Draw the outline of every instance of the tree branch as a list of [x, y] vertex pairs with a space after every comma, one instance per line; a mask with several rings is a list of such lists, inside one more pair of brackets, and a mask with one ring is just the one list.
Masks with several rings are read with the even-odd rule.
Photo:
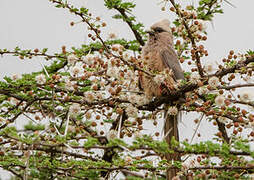
[[198, 69], [198, 71], [201, 77], [204, 77], [204, 73], [201, 63], [199, 54], [196, 50], [197, 46], [196, 47], [195, 39], [192, 34], [191, 31], [186, 22], [182, 16], [182, 14], [178, 7], [176, 5], [174, 1], [175, 0], [170, 0], [171, 4], [173, 5], [176, 10], [176, 14], [180, 17], [184, 26], [187, 31], [188, 36], [191, 41], [192, 45], [193, 49], [194, 47], [196, 60], [196, 65]]
[[214, 74], [209, 75], [208, 77], [216, 76], [217, 77], [222, 77], [230, 73], [234, 73], [236, 70], [240, 70], [243, 67], [245, 67], [250, 63], [254, 62], [254, 56], [250, 56], [245, 59], [247, 60], [240, 61], [235, 65], [231, 67], [227, 68], [224, 68], [219, 70]]
[[128, 20], [128, 17], [125, 10], [125, 9], [117, 7], [119, 6], [114, 6], [114, 7], [124, 18], [123, 20], [126, 22], [134, 34], [136, 39], [140, 44], [142, 46], [146, 45], [145, 44], [144, 39], [143, 41], [142, 37], [139, 32], [135, 29], [134, 30], [134, 26], [130, 20]]

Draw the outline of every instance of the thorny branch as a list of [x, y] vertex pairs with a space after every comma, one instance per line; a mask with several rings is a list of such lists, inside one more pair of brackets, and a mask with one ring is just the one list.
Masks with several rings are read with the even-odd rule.
[[[54, 97], [56, 96], [42, 98], [35, 96], [27, 98], [17, 95], [15, 90], [22, 87], [13, 87], [5, 89], [0, 89], [0, 94], [15, 98], [20, 101], [18, 105], [4, 112], [8, 113], [13, 110], [17, 109], [21, 111], [16, 114], [12, 118], [7, 120], [9, 122], [2, 125], [0, 129], [5, 128], [8, 124], [13, 122], [21, 115], [25, 112], [33, 112], [26, 109], [32, 106], [37, 102], [45, 104], [52, 101], [55, 103], [77, 103], [87, 110], [94, 108], [110, 107], [115, 109], [119, 104], [126, 103], [132, 104], [127, 100], [123, 100], [117, 97], [89, 102], [85, 100], [79, 100], [76, 98], [71, 98], [67, 100], [64, 100], [60, 97]], [[53, 154], [63, 154], [77, 158], [87, 159], [94, 161], [99, 161], [96, 158], [79, 153], [75, 153], [59, 149], [65, 147], [64, 143], [50, 143], [52, 142], [42, 143], [35, 141], [32, 145], [24, 143], [23, 147], [12, 146], [8, 149], [13, 150], [20, 150], [25, 151], [27, 150], [42, 151]], [[152, 101], [142, 106], [132, 103], [138, 110], [151, 111], [158, 110], [159, 106], [170, 101], [176, 101], [181, 97], [185, 97], [185, 93], [190, 92], [200, 87], [194, 83], [189, 83], [179, 87], [180, 88], [174, 91], [170, 91], [170, 93], [164, 97], [156, 98]], [[195, 51], [196, 64], [204, 85], [208, 85], [208, 77], [216, 76], [220, 78], [230, 73], [235, 73], [242, 68], [247, 66], [250, 63], [254, 62], [254, 57], [249, 57], [244, 61], [240, 61], [232, 67], [224, 68], [211, 75], [205, 76], [201, 65], [199, 52]], [[65, 3], [65, 7], [73, 13], [79, 16], [89, 27], [96, 35], [100, 42], [103, 46], [108, 56], [118, 58], [125, 64], [135, 70], [141, 71], [149, 75], [154, 77], [154, 75], [140, 68], [134, 63], [125, 60], [123, 57], [112, 54], [110, 48], [101, 37], [100, 34], [90, 21], [90, 19], [83, 14], [72, 10], [71, 6]], [[77, 150], [102, 149], [100, 150], [116, 149], [123, 150], [123, 148], [119, 146], [113, 146], [109, 147], [100, 142], [104, 141], [108, 141], [106, 136], [97, 136], [97, 133], [91, 130], [90, 127], [83, 127], [87, 134], [83, 136], [75, 137], [68, 137], [68, 144], [73, 140], [85, 140], [88, 136], [98, 139], [101, 145], [97, 145], [86, 148], [80, 145], [69, 145], [69, 147]], [[253, 166], [226, 166], [207, 166], [191, 167], [186, 170], [216, 169], [217, 170], [244, 170], [249, 172], [253, 172]], [[186, 22], [177, 6], [173, 0], [169, 0], [175, 8], [178, 16], [182, 18], [182, 22], [188, 34], [189, 40], [190, 38], [194, 50], [197, 49], [195, 40]], [[65, 59], [62, 66], [57, 70], [49, 73], [53, 73], [67, 65], [67, 57], [60, 55], [50, 55], [43, 53], [26, 52], [28, 56], [43, 56], [47, 59], [56, 58], [61, 59]], [[127, 172], [129, 167], [116, 166], [106, 167], [97, 167], [89, 166], [88, 169], [111, 171], [120, 170]], [[179, 147], [172, 150], [183, 155], [188, 154], [196, 154], [194, 155], [205, 154], [209, 155], [212, 153], [208, 151], [187, 151]], [[145, 150], [149, 152], [141, 157], [145, 157], [155, 155], [161, 157], [161, 154], [157, 153], [153, 148], [143, 147], [136, 148], [129, 148], [130, 151]], [[72, 94], [80, 97], [85, 95], [84, 93], [76, 89], [72, 91], [68, 91], [60, 88], [54, 87], [54, 92], [61, 92], [65, 94]], [[251, 82], [250, 84], [240, 84], [229, 86], [220, 86], [216, 88], [216, 90], [221, 89], [229, 90], [242, 87], [249, 87], [254, 86]], [[138, 42], [144, 46], [144, 42], [141, 36], [133, 27], [132, 21], [125, 20], [133, 32]], [[241, 122], [238, 118], [238, 114], [215, 114], [214, 115], [225, 117], [233, 120], [233, 122]], [[250, 156], [252, 153], [241, 151], [229, 151], [230, 155], [241, 156]], [[21, 141], [19, 139], [8, 136], [11, 140], [0, 143], [2, 145]], [[149, 170], [155, 172], [157, 169], [153, 167], [147, 167], [137, 166], [137, 170]], [[67, 171], [72, 176], [73, 167], [63, 168], [60, 167], [56, 170]], [[125, 10], [117, 7], [115, 7], [126, 20], [128, 18]], [[229, 100], [233, 103], [236, 103], [254, 106], [253, 103], [239, 101], [237, 100]], [[22, 55], [22, 53], [9, 51], [1, 51], [0, 55], [7, 54]], [[225, 132], [225, 125], [217, 121], [221, 132]], [[212, 151], [214, 156], [221, 156], [221, 151]], [[52, 110], [46, 105], [40, 105], [48, 111]], [[60, 4], [64, 2], [55, 0], [50, 0], [54, 3]], [[228, 136], [223, 136], [227, 143], [229, 143]], [[75, 125], [77, 120], [74, 117], [72, 120]], [[29, 91], [32, 87], [26, 87], [25, 90]], [[40, 87], [40, 85], [36, 85], [45, 91], [44, 87]], [[22, 110], [20, 107], [22, 103], [24, 105]], [[192, 105], [194, 108], [198, 108], [199, 106]], [[212, 107], [208, 107], [206, 110], [212, 109]], [[20, 175], [13, 172], [16, 176], [20, 176]], [[187, 102], [179, 102], [183, 104]], [[172, 169], [177, 168], [172, 166]], [[195, 111], [198, 109], [192, 109]]]
[[[120, 56], [120, 57], [113, 54], [111, 52], [108, 47], [105, 43], [103, 39], [101, 37], [97, 30], [89, 21], [89, 19], [88, 19], [81, 13], [74, 11], [73, 13], [79, 16], [90, 28], [96, 35], [96, 36], [102, 44], [107, 53], [111, 54], [115, 57], [120, 59], [123, 63], [131, 67], [135, 70], [137, 70], [143, 72], [148, 75], [153, 77], [154, 75], [151, 74], [151, 73], [144, 70], [140, 68], [135, 64], [133, 64], [123, 59], [124, 58]], [[144, 43], [140, 35], [137, 31], [134, 31], [137, 38], [139, 38], [138, 41], [142, 44], [140, 45], [144, 44]], [[56, 0], [51, 0], [54, 3], [61, 4], [63, 3]], [[71, 7], [67, 4], [66, 3], [65, 7], [70, 10], [71, 10]], [[133, 27], [132, 23], [131, 25], [130, 23], [130, 27]], [[126, 15], [125, 12], [124, 14]]]
[[198, 69], [198, 71], [201, 77], [204, 77], [204, 74], [200, 59], [199, 53], [196, 51], [197, 45], [196, 47], [195, 39], [192, 34], [189, 27], [188, 26], [188, 25], [184, 19], [183, 17], [182, 19], [182, 15], [179, 9], [175, 3], [174, 0], [170, 0], [171, 4], [173, 5], [176, 10], [177, 15], [180, 17], [183, 24], [186, 30], [187, 30], [188, 36], [190, 39], [192, 44], [192, 48], [193, 47], [195, 51], [196, 65]]
[[145, 43], [142, 37], [138, 31], [133, 28], [133, 26], [132, 22], [128, 20], [128, 17], [126, 13], [125, 9], [120, 8], [116, 6], [114, 6], [115, 9], [120, 12], [122, 16], [123, 16], [125, 21], [128, 25], [134, 34], [137, 40], [140, 44], [142, 46], [146, 45], [145, 44]]

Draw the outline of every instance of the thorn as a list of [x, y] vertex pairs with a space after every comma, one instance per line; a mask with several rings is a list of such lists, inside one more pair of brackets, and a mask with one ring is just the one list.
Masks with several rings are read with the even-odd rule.
[[233, 7], [236, 8], [236, 6], [227, 0], [224, 0], [224, 1]]
[[164, 135], [163, 139], [165, 139], [173, 129], [174, 128], [170, 128], [168, 132]]
[[60, 133], [54, 123], [54, 127], [56, 131], [59, 136], [62, 136], [62, 134]]
[[49, 78], [49, 75], [44, 65], [40, 62], [40, 63], [43, 68], [43, 69], [45, 72], [48, 78]]
[[198, 129], [200, 126], [202, 120], [204, 116], [204, 114], [202, 114], [200, 118], [199, 122], [197, 126], [191, 139], [190, 144], [191, 144], [196, 134]]
[[64, 144], [65, 146], [73, 151], [75, 151], [75, 149], [74, 149], [69, 145], [65, 143]]
[[64, 136], [68, 135], [67, 134], [69, 123], [69, 112], [67, 116], [66, 128], [65, 129]]
[[211, 21], [211, 24], [214, 31], [215, 31], [215, 26], [213, 21]]
[[118, 126], [118, 129], [117, 138], [121, 139], [120, 138], [120, 134], [121, 130], [122, 122], [123, 115], [121, 115]]

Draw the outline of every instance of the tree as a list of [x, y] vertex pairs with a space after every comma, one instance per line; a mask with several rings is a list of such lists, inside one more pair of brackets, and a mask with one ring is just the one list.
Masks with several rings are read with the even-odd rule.
[[[185, 73], [185, 80], [178, 82], [174, 88], [167, 89], [167, 94], [162, 97], [147, 98], [139, 86], [139, 75], [144, 74], [158, 80], [163, 85], [165, 75], [161, 72], [149, 72], [140, 56], [141, 49], [147, 40], [147, 36], [143, 29], [143, 24], [138, 22], [132, 13], [135, 3], [118, 0], [104, 0], [105, 7], [117, 13], [112, 17], [126, 22], [134, 35], [134, 40], [119, 39], [112, 33], [110, 39], [104, 40], [101, 35], [104, 27], [108, 25], [99, 17], [94, 17], [86, 7], [77, 8], [65, 1], [59, 0], [49, 0], [58, 8], [62, 8], [79, 17], [88, 27], [91, 32], [87, 35], [93, 43], [85, 44], [80, 48], [74, 47], [68, 52], [63, 45], [61, 53], [49, 54], [46, 49], [23, 50], [17, 46], [14, 50], [0, 49], [0, 55], [6, 55], [11, 54], [21, 59], [28, 58], [44, 57], [52, 65], [43, 67], [42, 71], [20, 76], [6, 77], [0, 83], [0, 166], [13, 174], [16, 179], [69, 179], [119, 179], [125, 177], [129, 179], [179, 179], [230, 179], [243, 178], [248, 179], [253, 172], [254, 166], [253, 162], [254, 152], [250, 149], [254, 139], [254, 120], [252, 92], [242, 89], [254, 85], [251, 80], [254, 58], [254, 52], [250, 50], [240, 55], [231, 50], [228, 55], [216, 69], [210, 64], [203, 64], [202, 58], [208, 56], [208, 52], [202, 43], [208, 38], [205, 29], [205, 22], [211, 21], [217, 13], [223, 13], [221, 5], [224, 1], [212, 0], [199, 0], [199, 4], [183, 7], [172, 0], [165, 1], [165, 5], [171, 6], [168, 13], [177, 15], [171, 28], [175, 38], [175, 47], [181, 63], [186, 66]], [[169, 145], [164, 139], [168, 132], [161, 134], [157, 124], [164, 121], [163, 113], [166, 107], [169, 115], [175, 114], [178, 110], [186, 112], [196, 112], [202, 117], [195, 121], [198, 126], [203, 118], [218, 128], [218, 132], [212, 137], [206, 141], [194, 144], [189, 140], [180, 141], [177, 137], [172, 137]], [[26, 123], [24, 130], [20, 131], [13, 124], [21, 115]], [[176, 155], [182, 159], [170, 161], [165, 160], [168, 155]], [[172, 175], [166, 174], [172, 170], [177, 173]], [[184, 96], [185, 101], [177, 101]], [[153, 127], [149, 132], [144, 129]], [[164, 104], [172, 104], [169, 108]], [[76, 24], [71, 22], [71, 26]]]

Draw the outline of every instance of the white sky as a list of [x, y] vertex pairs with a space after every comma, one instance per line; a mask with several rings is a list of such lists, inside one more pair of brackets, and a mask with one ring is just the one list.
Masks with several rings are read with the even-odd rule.
[[[12, 49], [18, 46], [22, 49], [49, 48], [49, 52], [60, 51], [62, 45], [66, 45], [68, 49], [73, 46], [80, 47], [82, 43], [87, 43], [87, 30], [85, 25], [79, 24], [72, 27], [69, 25], [71, 21], [79, 22], [79, 19], [64, 9], [57, 9], [47, 0], [0, 0], [0, 21], [1, 25], [0, 32], [0, 49], [6, 48]], [[224, 2], [224, 15], [217, 15], [213, 22], [214, 28], [208, 23], [208, 39], [206, 45], [209, 51], [209, 55], [206, 61], [220, 61], [232, 49], [236, 52], [244, 52], [254, 47], [254, 25], [253, 21], [254, 13], [253, 9], [254, 5], [254, 0], [247, 0], [241, 1], [233, 0], [231, 2], [237, 7], [234, 8]], [[121, 37], [133, 38], [127, 25], [118, 20], [112, 20], [110, 17], [114, 14], [114, 10], [109, 12], [103, 7], [103, 0], [71, 0], [77, 5], [82, 5], [91, 8], [91, 12], [95, 15], [105, 19], [108, 25], [107, 31], [115, 32]], [[143, 22], [147, 28], [156, 21], [165, 18], [172, 19], [172, 15], [160, 10], [159, 0], [134, 0], [137, 4], [134, 13], [137, 17], [138, 21]], [[40, 58], [35, 58], [31, 60], [24, 60], [22, 61], [15, 57], [9, 56], [3, 56], [0, 60], [0, 79], [7, 75], [18, 73], [25, 73], [40, 70], [41, 68], [38, 59], [43, 62]], [[211, 134], [215, 130], [209, 127], [206, 123], [202, 123], [200, 129], [201, 135]], [[188, 127], [193, 126], [192, 122], [195, 117], [193, 113], [187, 120], [184, 116], [184, 124], [187, 126], [180, 125], [181, 129]], [[186, 133], [185, 137], [191, 136], [191, 133]], [[5, 174], [0, 173], [4, 180]], [[193, 1], [186, 1], [191, 3]]]
[[[87, 42], [86, 36], [87, 32], [85, 27], [82, 23], [70, 28], [69, 23], [72, 21], [78, 21], [79, 19], [72, 15], [67, 11], [63, 9], [57, 9], [47, 0], [33, 1], [35, 0], [0, 0], [0, 20], [1, 24], [0, 33], [0, 48], [5, 48], [12, 49], [17, 46], [26, 49], [41, 48], [48, 47], [50, 52], [59, 51], [62, 45], [69, 47], [74, 46], [78, 47], [83, 43]], [[208, 26], [208, 36], [207, 47], [209, 51], [209, 60], [213, 61], [222, 59], [227, 54], [230, 49], [237, 51], [243, 52], [253, 47], [253, 39], [254, 25], [253, 21], [254, 13], [253, 9], [254, 5], [254, 0], [248, 0], [242, 1], [233, 0], [231, 1], [236, 7], [235, 9], [224, 2], [225, 15], [216, 15], [214, 22], [214, 30], [210, 23]], [[106, 20], [108, 26], [107, 30], [116, 32], [122, 37], [133, 37], [125, 24], [117, 20], [111, 20], [112, 11], [108, 12], [103, 6], [103, 0], [71, 0], [76, 4], [91, 7], [91, 11], [94, 15], [99, 16]], [[136, 0], [137, 4], [134, 14], [136, 14], [139, 21], [143, 22], [147, 28], [154, 22], [165, 17], [171, 19], [172, 14], [160, 11], [159, 0]], [[21, 61], [16, 58], [6, 56], [0, 59], [0, 77], [14, 73], [18, 73], [34, 71], [40, 69], [37, 59]]]

